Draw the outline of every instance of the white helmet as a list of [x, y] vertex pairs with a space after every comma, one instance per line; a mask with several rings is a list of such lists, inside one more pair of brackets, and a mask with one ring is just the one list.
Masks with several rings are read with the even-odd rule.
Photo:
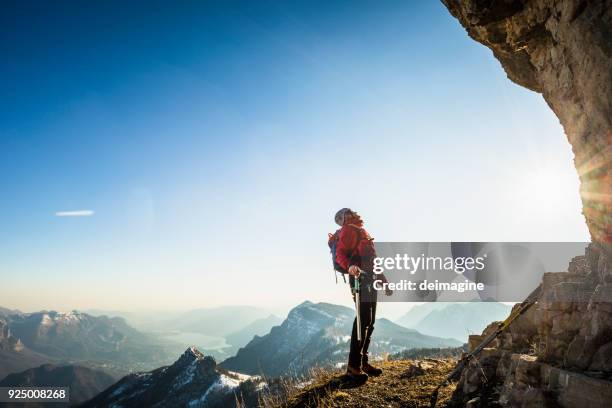
[[352, 211], [348, 208], [341, 208], [335, 215], [335, 221], [339, 226], [343, 226], [345, 219], [346, 214], [350, 213]]

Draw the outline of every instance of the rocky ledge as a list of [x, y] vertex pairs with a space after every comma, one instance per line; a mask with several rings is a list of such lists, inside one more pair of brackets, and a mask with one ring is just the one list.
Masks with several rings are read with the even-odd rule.
[[[454, 397], [456, 403], [473, 407], [499, 404], [504, 406], [537, 407], [555, 406], [570, 407], [607, 407], [612, 399], [612, 285], [607, 283], [612, 275], [612, 264], [605, 251], [595, 245], [587, 247], [585, 255], [576, 257], [571, 261], [567, 272], [546, 273], [543, 278], [541, 295], [537, 303], [518, 319], [496, 340], [468, 365], [461, 375]], [[496, 329], [498, 323], [491, 323], [480, 336], [470, 336], [469, 346], [472, 350], [487, 335]]]

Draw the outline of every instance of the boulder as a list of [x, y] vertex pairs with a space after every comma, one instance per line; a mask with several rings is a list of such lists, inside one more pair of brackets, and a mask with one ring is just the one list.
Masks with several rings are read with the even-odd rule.
[[612, 341], [607, 343], [600, 347], [594, 355], [591, 363], [588, 369], [592, 371], [612, 372]]

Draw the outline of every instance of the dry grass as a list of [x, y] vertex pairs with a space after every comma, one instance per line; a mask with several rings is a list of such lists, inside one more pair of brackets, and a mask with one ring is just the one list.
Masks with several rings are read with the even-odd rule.
[[[360, 385], [348, 382], [341, 372], [324, 370], [319, 370], [314, 373], [310, 383], [304, 387], [304, 382], [286, 380], [283, 396], [277, 394], [273, 399], [271, 394], [266, 398], [262, 398], [261, 405], [265, 407], [284, 407], [288, 408], [315, 407], [331, 408], [352, 407], [429, 407], [431, 393], [444, 379], [455, 366], [456, 361], [451, 359], [440, 360], [434, 359], [424, 359], [420, 365], [424, 370], [424, 374], [406, 378], [404, 374], [410, 367], [419, 363], [411, 360], [387, 361], [380, 364], [384, 371], [380, 377], [372, 377], [364, 384]], [[443, 407], [448, 403], [455, 385], [440, 389], [437, 407]]]
[[263, 378], [268, 386], [262, 391], [259, 397], [259, 406], [264, 408], [283, 407], [287, 406], [289, 399], [294, 395], [296, 395], [310, 385], [334, 374], [330, 370], [317, 367], [313, 367], [306, 374], [299, 376], [288, 376], [277, 378]]

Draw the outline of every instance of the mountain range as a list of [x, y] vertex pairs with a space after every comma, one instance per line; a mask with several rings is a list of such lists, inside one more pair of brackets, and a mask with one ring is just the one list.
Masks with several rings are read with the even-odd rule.
[[399, 324], [414, 329], [422, 333], [434, 336], [455, 338], [465, 343], [469, 334], [480, 333], [492, 321], [504, 320], [510, 313], [512, 306], [501, 303], [493, 302], [440, 303], [433, 302], [417, 306], [395, 321]]
[[[223, 361], [220, 365], [229, 370], [255, 375], [277, 376], [285, 374], [300, 374], [315, 366], [341, 365], [346, 361], [354, 315], [354, 310], [347, 307], [325, 303], [314, 303], [307, 301], [291, 310], [281, 325], [272, 328], [270, 332], [263, 336], [256, 336], [233, 357]], [[424, 335], [415, 330], [400, 326], [386, 319], [378, 319], [375, 324], [375, 329], [370, 348], [372, 356], [380, 356], [386, 353], [395, 353], [407, 348], [424, 347], [455, 347], [462, 344], [456, 340]]]
[[75, 311], [66, 313], [51, 311], [43, 311], [34, 313], [3, 313], [0, 317], [0, 379], [9, 373], [21, 371], [47, 363], [78, 364], [93, 368], [99, 368], [112, 373], [124, 373], [134, 370], [150, 369], [171, 362], [176, 352], [170, 343], [159, 341], [154, 337], [136, 330], [129, 326], [122, 318], [96, 317]]
[[82, 405], [83, 408], [104, 407], [112, 406], [130, 408], [151, 406], [162, 407], [233, 407], [239, 404], [244, 407], [257, 406], [258, 394], [264, 384], [261, 379], [230, 372], [217, 366], [214, 358], [204, 355], [195, 348], [188, 348], [174, 364], [148, 372], [141, 372], [128, 375], [112, 386], [94, 398]]
[[268, 310], [250, 305], [232, 305], [207, 308], [202, 308], [184, 311], [151, 310], [147, 311], [128, 311], [89, 309], [84, 312], [94, 316], [122, 317], [133, 327], [145, 332], [171, 332], [176, 331], [192, 333], [200, 333], [210, 336], [224, 337], [243, 328], [256, 320], [266, 318], [272, 313]]
[[188, 311], [135, 311], [131, 312], [112, 310], [89, 309], [86, 313], [95, 316], [120, 317], [127, 321], [131, 326], [154, 335], [161, 339], [176, 344], [175, 351], [180, 352], [189, 346], [193, 345], [206, 354], [214, 356], [217, 360], [222, 360], [231, 356], [241, 347], [245, 345], [256, 335], [266, 334], [272, 327], [281, 323], [282, 319], [264, 309], [251, 306], [220, 306], [222, 307], [196, 309]]
[[[302, 374], [314, 366], [339, 366], [346, 361], [354, 313], [352, 308], [326, 303], [314, 303], [307, 301], [291, 309], [286, 319], [263, 335], [255, 335], [247, 345], [239, 349], [237, 354], [217, 365], [213, 357], [204, 355], [194, 347], [189, 347], [174, 364], [151, 371], [130, 374], [83, 405], [90, 408], [96, 407], [119, 406], [123, 407], [158, 406], [163, 407], [182, 406], [231, 407], [237, 404], [247, 407], [257, 406], [259, 394], [277, 382], [265, 383], [260, 375], [270, 378], [288, 374]], [[396, 353], [406, 349], [427, 347], [434, 348], [456, 347], [461, 345], [460, 341], [421, 334], [415, 330], [400, 326], [386, 319], [378, 319], [370, 348], [373, 358], [388, 353]], [[246, 334], [279, 321], [277, 317], [270, 316], [260, 319], [227, 337], [243, 341]], [[429, 353], [436, 352], [428, 348]]]
[[10, 373], [22, 371], [29, 368], [38, 366], [55, 360], [51, 357], [40, 354], [26, 347], [20, 339], [13, 334], [5, 317], [0, 316], [0, 380]]
[[164, 323], [165, 330], [177, 330], [185, 332], [193, 332], [222, 337], [242, 329], [256, 320], [267, 317], [270, 314], [264, 309], [251, 306], [223, 306], [223, 307], [196, 309], [186, 312], [175, 318], [169, 320]]
[[[241, 399], [255, 398], [263, 385], [257, 376], [275, 377], [294, 374], [303, 374], [314, 366], [339, 367], [346, 362], [355, 312], [352, 308], [331, 304], [306, 301], [292, 309], [284, 321], [259, 309], [242, 315], [244, 307], [208, 309], [190, 312], [181, 322], [182, 328], [194, 331], [186, 322], [220, 330], [235, 354], [218, 364], [213, 357], [204, 355], [194, 347], [189, 347], [178, 360], [171, 364], [177, 354], [177, 344], [166, 343], [150, 333], [144, 333], [132, 328], [122, 317], [94, 316], [76, 311], [65, 313], [50, 311], [26, 313], [5, 309], [0, 310], [0, 378], [10, 373], [19, 373], [7, 377], [7, 381], [43, 385], [52, 375], [74, 385], [81, 399], [87, 399], [111, 383], [109, 379], [131, 373], [89, 401], [87, 406], [107, 406], [113, 404], [129, 407], [155, 404], [170, 406], [187, 404], [211, 406], [218, 403], [224, 406], [235, 404], [235, 392], [240, 391]], [[376, 322], [370, 350], [372, 359], [409, 349], [458, 347], [463, 343], [449, 336], [436, 336], [380, 318]], [[432, 322], [455, 328], [453, 313], [473, 314], [475, 309], [447, 305], [439, 310], [432, 310], [415, 325], [430, 329]]]
[[5, 316], [20, 314], [22, 314], [22, 312], [16, 309], [10, 309], [3, 307], [0, 306], [0, 317]]
[[417, 324], [430, 313], [435, 310], [439, 310], [444, 308], [449, 305], [449, 303], [439, 302], [428, 302], [414, 306], [407, 312], [399, 318], [395, 320], [396, 323], [401, 325], [405, 327], [412, 328]]

